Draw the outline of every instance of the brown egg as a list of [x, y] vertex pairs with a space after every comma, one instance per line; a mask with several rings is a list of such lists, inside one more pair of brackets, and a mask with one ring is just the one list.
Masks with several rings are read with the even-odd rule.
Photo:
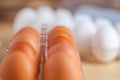
[[69, 39], [63, 36], [57, 36], [59, 37], [55, 37], [54, 40], [50, 41], [48, 41], [49, 46], [48, 44], [48, 50], [53, 46], [56, 44], [61, 42], [68, 43], [72, 46], [76, 46], [75, 45], [72, 40]]
[[44, 64], [43, 75], [43, 80], [82, 80], [83, 76], [81, 68], [81, 65], [79, 55], [76, 50], [76, 49], [72, 47], [69, 44], [65, 43], [67, 44], [60, 42], [62, 43], [59, 43], [55, 45], [51, 48], [50, 49], [48, 52], [48, 57]]
[[48, 49], [54, 44], [57, 42], [61, 41], [65, 41], [70, 43], [71, 45], [75, 47], [75, 44], [72, 37], [71, 32], [67, 29], [63, 27], [57, 27], [55, 28], [49, 32], [48, 37]]
[[[49, 32], [48, 37], [51, 37], [52, 38], [52, 37], [56, 37], [56, 36], [64, 36], [66, 37], [73, 40], [72, 34], [70, 30], [63, 26], [57, 26], [51, 30], [51, 31]], [[61, 35], [61, 33], [64, 33]], [[57, 33], [57, 34], [56, 33]], [[59, 35], [60, 34], [60, 35]]]
[[26, 53], [22, 51], [17, 50], [15, 51], [14, 51], [10, 53], [7, 54], [11, 54], [6, 56], [5, 56], [1, 64], [1, 79], [4, 80], [36, 80], [37, 78], [38, 73], [38, 69], [36, 65], [32, 59], [27, 55], [29, 54], [26, 54]]
[[9, 47], [10, 47], [14, 44], [18, 42], [19, 42], [23, 41], [28, 43], [29, 44], [34, 48], [37, 53], [39, 52], [40, 46], [40, 36], [38, 32], [32, 28], [30, 27], [26, 27], [24, 28], [17, 33], [13, 38]]
[[71, 34], [66, 28], [62, 27], [57, 27], [52, 30], [51, 31], [48, 35], [48, 53], [47, 57], [48, 56], [44, 63], [43, 72], [43, 80], [83, 80], [83, 75], [81, 67], [81, 63], [79, 55], [77, 51]]
[[26, 55], [27, 53], [29, 57], [34, 61], [38, 62], [38, 57], [37, 53], [30, 44], [26, 43], [28, 42], [20, 41], [22, 42], [18, 42], [12, 45], [8, 50], [9, 52], [7, 53], [11, 53], [6, 55], [11, 55], [12, 52], [17, 50], [22, 51], [24, 51]]

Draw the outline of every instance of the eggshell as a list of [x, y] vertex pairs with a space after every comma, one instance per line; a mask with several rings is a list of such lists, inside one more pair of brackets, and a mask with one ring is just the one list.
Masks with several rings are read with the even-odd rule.
[[[70, 31], [66, 28], [62, 26], [57, 26], [51, 30], [48, 34], [48, 48], [51, 48], [51, 46], [60, 42], [65, 42], [70, 44], [74, 47], [75, 47], [75, 43], [74, 42]], [[55, 33], [57, 34], [54, 34]]]
[[[120, 23], [118, 23], [115, 28], [118, 34], [119, 38], [119, 43], [120, 41]], [[119, 49], [118, 58], [120, 58], [120, 48]], [[120, 46], [120, 44], [118, 45]]]
[[83, 54], [88, 53], [92, 52], [91, 51], [90, 47], [91, 49], [90, 45], [92, 37], [96, 34], [96, 30], [95, 25], [92, 20], [88, 15], [82, 14], [78, 14], [76, 15], [75, 16], [76, 27], [75, 31], [76, 31], [75, 35], [75, 39], [78, 50], [82, 55], [83, 52]]
[[98, 17], [95, 22], [96, 24], [96, 28], [98, 29], [102, 27], [110, 26], [113, 27], [112, 23], [106, 18], [102, 17]]
[[105, 63], [113, 61], [116, 57], [118, 53], [119, 49], [119, 45], [120, 41], [119, 43], [119, 38], [117, 33], [113, 27], [109, 26], [104, 26], [106, 27], [100, 27], [102, 28], [98, 29], [98, 31], [92, 40], [92, 48], [93, 54], [96, 59], [97, 60], [102, 63]]
[[14, 44], [8, 49], [9, 53], [15, 50], [20, 50], [26, 52], [26, 54], [28, 54], [30, 58], [34, 61], [36, 60], [36, 55], [37, 57], [36, 52], [31, 45], [30, 45], [26, 42], [20, 41], [22, 42], [18, 42]]
[[35, 21], [33, 22], [32, 27], [33, 25], [36, 29], [36, 30], [40, 31], [41, 27], [45, 26], [43, 27], [47, 27], [48, 31], [49, 30], [55, 25], [55, 21], [56, 19], [54, 9], [53, 11], [52, 7], [48, 6], [41, 6], [36, 10], [37, 14], [37, 17]]
[[69, 11], [69, 10], [60, 8], [56, 10], [56, 17], [57, 21], [56, 19], [56, 25], [59, 25], [67, 27], [69, 29], [73, 32], [75, 28], [75, 23], [74, 22], [72, 13]]
[[[50, 39], [53, 39], [58, 36], [63, 36], [69, 39], [73, 40], [73, 38], [72, 34], [70, 30], [63, 26], [57, 26], [51, 30], [48, 34], [48, 37], [50, 37]], [[57, 34], [54, 34], [55, 33]]]
[[34, 29], [30, 27], [26, 27], [22, 29], [17, 33], [16, 34], [13, 38], [9, 46], [9, 48], [14, 44], [18, 42], [22, 42], [20, 41], [26, 42], [33, 47], [33, 49], [36, 51], [37, 55], [40, 49], [39, 46], [40, 48], [40, 36], [38, 32]]
[[17, 51], [13, 51], [10, 55], [6, 56], [5, 57], [2, 62], [1, 65], [1, 74], [2, 72], [1, 77], [1, 79], [4, 80], [36, 80], [38, 71], [37, 67], [34, 62], [34, 60], [33, 62], [31, 58], [30, 60], [30, 57], [26, 54], [24, 54], [26, 53], [18, 50]]
[[78, 53], [76, 53], [76, 50], [69, 45], [64, 43], [59, 43], [57, 44], [48, 51], [48, 55], [49, 55], [48, 59], [45, 61], [43, 71], [43, 79], [46, 80], [82, 80], [83, 76], [82, 71], [80, 67], [82, 67], [79, 65], [81, 65]]
[[27, 26], [30, 26], [32, 22], [36, 19], [36, 12], [31, 8], [23, 8], [23, 9], [19, 11], [15, 18], [13, 25], [13, 29], [15, 33], [22, 29], [23, 28]]
[[75, 16], [75, 22], [78, 22], [75, 24], [79, 24], [79, 21], [83, 21], [92, 22], [93, 21], [91, 16], [87, 14], [81, 14], [83, 13], [80, 14], [76, 13]]

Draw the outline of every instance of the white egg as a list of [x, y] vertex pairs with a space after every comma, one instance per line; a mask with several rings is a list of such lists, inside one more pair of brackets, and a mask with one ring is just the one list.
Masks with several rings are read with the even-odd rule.
[[15, 18], [13, 25], [14, 32], [16, 33], [17, 32], [24, 27], [29, 26], [30, 26], [32, 22], [36, 19], [36, 12], [31, 8], [23, 8], [23, 9], [19, 11]]
[[54, 10], [50, 7], [48, 6], [43, 6], [41, 7], [40, 7], [36, 10], [38, 14], [37, 17], [37, 19], [33, 22], [32, 27], [33, 25], [36, 29], [37, 30], [39, 31], [41, 27], [45, 26], [46, 27], [49, 29], [50, 29], [55, 25], [55, 21], [56, 19]]
[[76, 15], [75, 13], [75, 20], [79, 25], [80, 20], [81, 21], [93, 22], [92, 17], [90, 15], [77, 13]]
[[84, 14], [79, 14], [75, 15], [76, 28], [75, 32], [76, 31], [75, 39], [76, 41], [77, 47], [79, 51], [81, 54], [84, 53], [90, 53], [91, 51], [90, 47], [91, 49], [90, 45], [92, 37], [96, 34], [96, 29], [94, 24], [92, 20], [88, 15]]
[[105, 63], [113, 61], [116, 57], [118, 53], [119, 49], [119, 45], [120, 41], [119, 43], [119, 38], [117, 33], [114, 28], [110, 26], [108, 26], [104, 27], [106, 26], [102, 27], [99, 29], [98, 30], [96, 34], [92, 40], [92, 48], [93, 54], [97, 61], [98, 60], [100, 62]]
[[[118, 23], [115, 28], [118, 34], [119, 38], [119, 43], [120, 41], [120, 23]], [[119, 49], [118, 58], [120, 58], [120, 48]], [[120, 46], [120, 42], [119, 45]]]
[[71, 30], [73, 32], [75, 28], [75, 23], [74, 22], [72, 13], [69, 11], [69, 10], [60, 8], [56, 10], [56, 25], [59, 25], [64, 26]]
[[98, 17], [95, 22], [96, 24], [97, 29], [101, 28], [102, 27], [111, 26], [112, 28], [112, 24], [107, 18], [99, 17]]

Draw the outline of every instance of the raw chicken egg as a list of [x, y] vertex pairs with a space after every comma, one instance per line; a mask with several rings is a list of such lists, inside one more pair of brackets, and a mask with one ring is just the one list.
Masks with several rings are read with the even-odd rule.
[[55, 13], [53, 9], [51, 8], [53, 7], [47, 6], [41, 6], [36, 10], [37, 14], [37, 17], [35, 21], [33, 22], [32, 27], [33, 25], [36, 29], [37, 30], [39, 31], [41, 27], [44, 27], [42, 26], [47, 27], [48, 31], [49, 30], [54, 27], [56, 18], [55, 15]]
[[82, 80], [83, 78], [83, 76], [82, 71], [80, 67], [81, 67], [80, 64], [81, 66], [80, 59], [78, 53], [76, 53], [75, 49], [69, 45], [61, 42], [62, 43], [58, 43], [51, 48], [48, 52], [48, 56], [49, 55], [47, 60], [45, 61], [43, 71], [43, 79], [46, 80]]
[[76, 14], [75, 17], [76, 27], [75, 31], [76, 31], [75, 35], [75, 39], [78, 51], [81, 53], [79, 54], [86, 53], [90, 53], [91, 51], [91, 45], [90, 47], [92, 37], [96, 34], [96, 30], [95, 25], [92, 20], [88, 15], [82, 14]]
[[113, 27], [112, 23], [106, 18], [102, 17], [98, 17], [95, 22], [96, 24], [96, 28], [98, 29], [102, 27], [110, 26]]
[[102, 63], [105, 63], [113, 61], [117, 56], [119, 49], [119, 44], [120, 44], [118, 35], [114, 28], [110, 26], [103, 26], [105, 27], [101, 27], [100, 30], [99, 28], [96, 34], [92, 40], [92, 47], [93, 55], [96, 59], [97, 60]]
[[23, 8], [23, 9], [19, 11], [15, 18], [13, 25], [13, 28], [15, 33], [22, 29], [23, 28], [27, 26], [30, 26], [32, 22], [36, 19], [36, 12], [31, 8]]
[[13, 38], [11, 42], [9, 47], [10, 47], [14, 44], [18, 42], [24, 41], [25, 42], [26, 42], [32, 46], [34, 50], [38, 53], [40, 48], [39, 49], [40, 43], [40, 36], [38, 32], [32, 28], [30, 27], [26, 27], [22, 29], [17, 33], [16, 34]]
[[[22, 42], [18, 42], [14, 44], [8, 49], [9, 53], [11, 53], [16, 50], [18, 50], [26, 52], [26, 54], [28, 54], [30, 58], [34, 61], [38, 60], [37, 59], [37, 53], [33, 48], [31, 45], [26, 42], [20, 41]], [[5, 54], [8, 55], [12, 55], [10, 54]]]
[[71, 30], [73, 32], [75, 28], [75, 23], [74, 22], [72, 13], [71, 13], [69, 10], [60, 8], [56, 10], [56, 25], [60, 26], [58, 25], [63, 26], [64, 26]]
[[1, 79], [4, 80], [36, 80], [38, 71], [36, 64], [32, 60], [28, 55], [27, 53], [26, 55], [26, 53], [22, 51], [16, 50], [17, 51], [13, 51], [10, 55], [4, 57], [4, 58], [1, 64], [1, 74], [2, 72], [1, 77]]
[[[71, 44], [71, 45], [75, 47], [75, 42], [74, 44], [73, 39], [70, 31], [66, 28], [62, 26], [58, 26], [54, 28], [48, 33], [48, 46], [49, 48], [53, 45], [58, 43], [62, 41], [63, 42], [67, 42]], [[54, 34], [55, 33], [57, 34]]]

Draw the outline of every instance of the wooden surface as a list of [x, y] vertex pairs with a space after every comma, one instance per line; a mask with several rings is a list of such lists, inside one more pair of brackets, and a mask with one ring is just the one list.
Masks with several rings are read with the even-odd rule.
[[[92, 55], [87, 55], [84, 57], [85, 56], [81, 56], [82, 60], [82, 64], [83, 70], [86, 80], [120, 80], [120, 60], [118, 59], [108, 64], [103, 64], [97, 63], [93, 57], [90, 56]], [[5, 53], [4, 52], [8, 44], [12, 38], [13, 34], [12, 25], [11, 23], [0, 23], [0, 40], [2, 43], [0, 49], [1, 47], [1, 53]]]

